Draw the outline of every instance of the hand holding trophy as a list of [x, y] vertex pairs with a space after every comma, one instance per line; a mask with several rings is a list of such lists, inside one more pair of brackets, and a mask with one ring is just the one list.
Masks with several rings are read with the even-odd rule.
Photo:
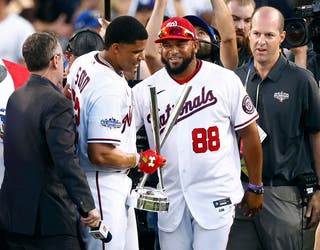
[[[173, 112], [170, 116], [164, 131], [162, 139], [160, 142], [160, 136], [159, 121], [157, 100], [156, 91], [156, 87], [150, 87], [151, 106], [152, 122], [154, 138], [156, 147], [155, 152], [151, 150], [144, 151], [141, 155], [139, 171], [145, 172], [144, 173], [143, 177], [137, 188], [133, 190], [131, 194], [131, 198], [134, 202], [133, 206], [138, 209], [143, 210], [155, 212], [164, 212], [168, 211], [169, 205], [168, 197], [165, 193], [163, 184], [162, 173], [162, 169], [161, 167], [165, 165], [166, 159], [160, 155], [160, 150], [162, 146], [167, 138], [176, 121], [185, 101], [191, 90], [191, 86], [186, 86], [180, 97], [180, 98]], [[149, 175], [155, 172], [157, 171], [159, 179], [159, 184], [157, 189], [150, 187], [145, 187], [144, 185]]]

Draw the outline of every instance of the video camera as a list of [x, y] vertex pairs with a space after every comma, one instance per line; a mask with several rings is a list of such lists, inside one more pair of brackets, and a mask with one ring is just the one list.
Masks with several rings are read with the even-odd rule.
[[282, 45], [282, 47], [289, 49], [305, 45], [312, 41], [314, 49], [317, 53], [320, 53], [320, 44], [319, 46], [320, 40], [320, 0], [315, 0], [312, 4], [300, 6], [295, 7], [294, 10], [296, 18], [291, 18], [285, 19], [285, 25], [284, 29], [286, 32], [286, 37]]

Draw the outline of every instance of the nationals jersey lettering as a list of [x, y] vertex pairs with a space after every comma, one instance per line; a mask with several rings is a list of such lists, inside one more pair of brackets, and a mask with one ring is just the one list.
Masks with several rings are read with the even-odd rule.
[[133, 115], [132, 112], [133, 114], [132, 110], [132, 106], [129, 106], [129, 111], [125, 116], [122, 121], [123, 127], [121, 131], [122, 134], [125, 131], [126, 127], [127, 124], [129, 128], [131, 125]]
[[[186, 101], [179, 115], [179, 117], [176, 122], [177, 123], [193, 114], [202, 110], [217, 103], [217, 99], [214, 95], [212, 91], [213, 90], [206, 91], [205, 86], [203, 86], [201, 90], [201, 93], [192, 100]], [[159, 110], [160, 135], [163, 132], [168, 121], [171, 113], [176, 105], [167, 104], [163, 114], [161, 114], [161, 110]], [[151, 114], [149, 114], [147, 119], [151, 124]]]

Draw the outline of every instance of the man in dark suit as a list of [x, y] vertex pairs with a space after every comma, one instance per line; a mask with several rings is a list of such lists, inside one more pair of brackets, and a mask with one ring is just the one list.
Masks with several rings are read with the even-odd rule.
[[5, 239], [7, 245], [4, 249], [39, 249], [43, 250], [56, 249], [80, 249], [77, 231], [78, 209], [88, 213], [88, 217], [80, 219], [84, 224], [93, 227], [98, 226], [100, 217], [97, 211], [85, 176], [81, 169], [75, 156], [75, 149], [74, 145], [75, 137], [72, 118], [73, 110], [71, 102], [60, 91], [58, 86], [63, 82], [63, 52], [57, 37], [50, 33], [38, 32], [28, 37], [23, 46], [23, 55], [31, 75], [26, 84], [11, 95], [7, 103], [4, 139], [4, 155], [5, 171], [3, 183], [0, 192], [0, 224], [6, 232]]

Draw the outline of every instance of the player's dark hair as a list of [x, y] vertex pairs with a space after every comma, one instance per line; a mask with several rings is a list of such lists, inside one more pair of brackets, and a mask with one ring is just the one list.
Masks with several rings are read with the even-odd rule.
[[26, 64], [29, 71], [38, 71], [47, 68], [52, 58], [58, 51], [59, 40], [57, 36], [53, 33], [49, 32], [35, 32], [26, 39], [23, 45], [22, 52]]
[[105, 37], [105, 48], [107, 49], [114, 43], [134, 44], [137, 40], [145, 40], [148, 38], [148, 34], [145, 28], [138, 20], [133, 17], [129, 16], [119, 16], [110, 23], [106, 30]]
[[103, 50], [104, 46], [104, 44], [103, 40], [100, 35], [96, 32], [92, 30], [88, 29], [84, 29], [76, 32], [69, 40], [66, 50], [67, 51], [71, 53], [76, 57], [83, 55], [92, 51], [99, 50], [99, 51]]

